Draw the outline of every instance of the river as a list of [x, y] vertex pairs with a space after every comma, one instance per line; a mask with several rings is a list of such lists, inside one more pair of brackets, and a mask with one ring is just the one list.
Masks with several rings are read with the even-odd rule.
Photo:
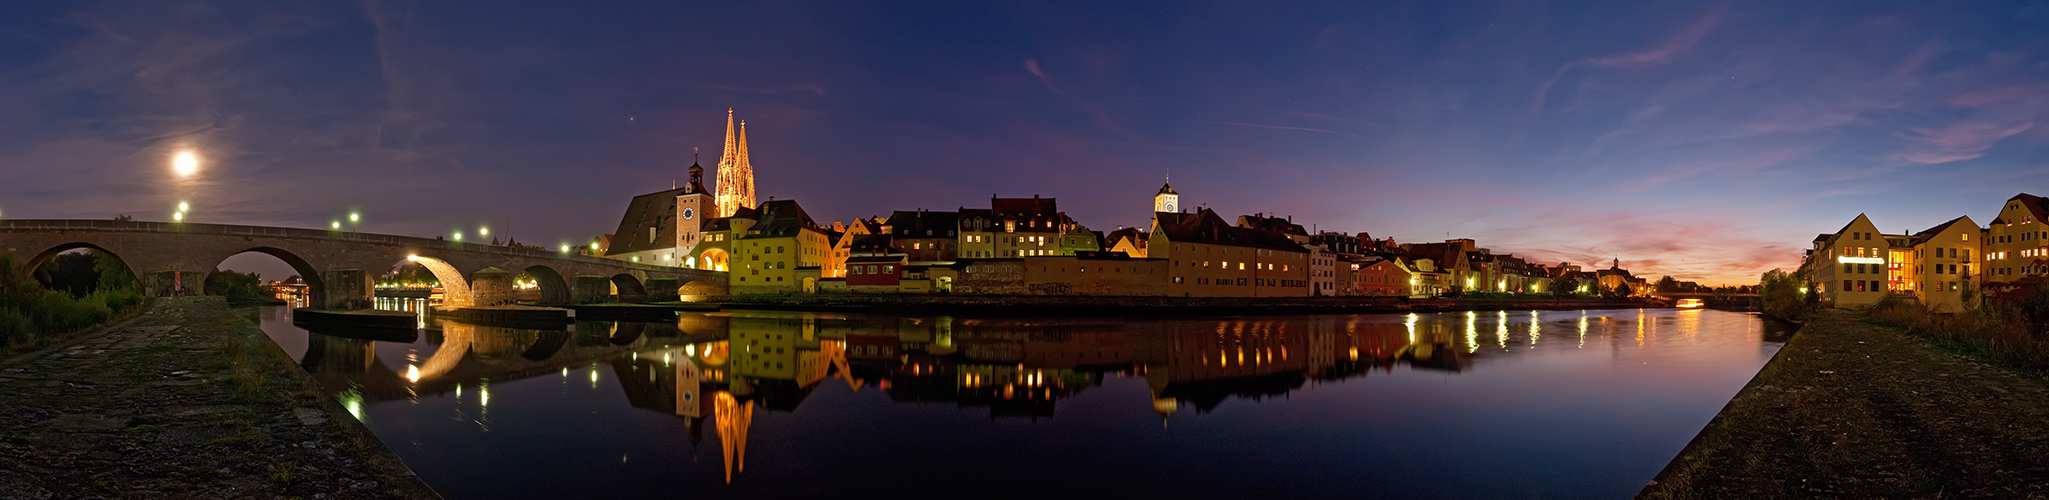
[[[597, 493], [667, 497], [785, 498], [798, 496], [1165, 497], [1628, 498], [1654, 477], [1780, 347], [1755, 315], [1706, 310], [1492, 311], [1442, 314], [1289, 316], [1182, 319], [893, 317], [775, 312], [682, 313], [673, 323], [579, 321], [567, 329], [531, 330], [422, 319], [418, 332], [308, 332], [293, 325], [287, 307], [269, 307], [246, 312], [429, 484], [450, 499], [563, 498]], [[417, 310], [421, 302], [379, 299], [381, 308]]]

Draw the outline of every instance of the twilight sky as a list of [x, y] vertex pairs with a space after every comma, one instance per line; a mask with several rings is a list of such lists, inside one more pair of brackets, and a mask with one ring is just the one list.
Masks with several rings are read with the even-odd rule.
[[[629, 196], [670, 188], [702, 147], [707, 170], [717, 162], [727, 107], [746, 120], [759, 197], [797, 198], [814, 217], [831, 221], [919, 208], [987, 207], [988, 196], [1053, 196], [1073, 218], [1099, 231], [1148, 223], [1151, 195], [1170, 171], [1184, 204], [1231, 214], [1277, 213], [1314, 227], [1419, 242], [1470, 236], [1495, 252], [1586, 264], [1616, 258], [1641, 275], [1748, 284], [1764, 269], [1795, 267], [1806, 242], [1864, 212], [1888, 232], [1919, 230], [1965, 214], [1983, 223], [2013, 193], [2049, 194], [2049, 88], [2049, 2], [1494, 2], [1170, 3], [1159, 7], [940, 3], [860, 8], [852, 2], [592, 2], [258, 2], [38, 2], [0, 7], [0, 217], [166, 219], [182, 199], [200, 222], [316, 227], [358, 208], [366, 231], [427, 237], [486, 224], [530, 244], [578, 243], [614, 228]], [[179, 148], [196, 148], [205, 162], [195, 181], [177, 181], [167, 166]]]

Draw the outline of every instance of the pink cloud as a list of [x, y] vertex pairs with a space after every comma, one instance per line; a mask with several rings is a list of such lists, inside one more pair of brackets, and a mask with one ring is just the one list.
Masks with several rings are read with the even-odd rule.
[[1036, 60], [1027, 58], [1024, 63], [1024, 68], [1031, 74], [1044, 86], [1049, 90], [1057, 94], [1062, 92], [1058, 87], [1054, 85], [1042, 70]]
[[1902, 154], [1901, 158], [1918, 164], [1940, 164], [1977, 158], [1998, 141], [2032, 128], [2034, 123], [2031, 116], [2003, 122], [1971, 121], [1958, 122], [1941, 129], [1919, 127], [1910, 129], [1911, 133], [1897, 134], [1903, 138], [1919, 143], [1923, 148]]

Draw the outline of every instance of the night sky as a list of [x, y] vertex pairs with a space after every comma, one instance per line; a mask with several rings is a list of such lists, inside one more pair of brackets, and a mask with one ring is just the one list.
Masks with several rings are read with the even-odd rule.
[[[928, 2], [902, 7], [861, 7], [852, 2], [591, 2], [372, 2], [12, 2], [0, 8], [0, 217], [168, 220], [177, 201], [190, 201], [193, 221], [319, 228], [357, 208], [365, 231], [430, 237], [485, 225], [531, 244], [579, 243], [614, 229], [628, 199], [681, 181], [696, 146], [708, 171], [717, 161], [728, 107], [746, 121], [759, 198], [796, 199], [821, 222], [921, 208], [987, 207], [989, 196], [1052, 196], [1077, 221], [1099, 231], [1148, 223], [1152, 195], [1169, 173], [1185, 204], [1234, 214], [1287, 214], [1303, 225], [1418, 243], [1468, 236], [1496, 252], [1584, 264], [1616, 258], [1640, 275], [1751, 284], [1764, 269], [1795, 267], [1810, 239], [1866, 212], [1887, 232], [1919, 230], [1965, 214], [1984, 224], [2013, 193], [2049, 194], [2049, 83], [2049, 2], [1339, 2], [1278, 7], [1264, 2], [1022, 5]], [[187, 147], [204, 158], [196, 180], [178, 181], [169, 167], [172, 154]]]

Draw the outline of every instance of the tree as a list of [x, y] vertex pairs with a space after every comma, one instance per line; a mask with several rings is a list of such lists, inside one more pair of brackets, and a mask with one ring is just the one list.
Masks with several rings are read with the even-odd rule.
[[1664, 276], [1657, 282], [1655, 290], [1661, 293], [1676, 293], [1682, 291], [1679, 282], [1670, 276]]
[[1791, 322], [1800, 322], [1810, 315], [1818, 306], [1818, 294], [1813, 292], [1806, 282], [1799, 277], [1778, 269], [1774, 269], [1763, 274], [1758, 287], [1760, 295], [1762, 314]]
[[1573, 295], [1578, 292], [1579, 283], [1577, 278], [1572, 273], [1561, 273], [1560, 275], [1551, 279], [1548, 289], [1552, 295], [1561, 297]]

